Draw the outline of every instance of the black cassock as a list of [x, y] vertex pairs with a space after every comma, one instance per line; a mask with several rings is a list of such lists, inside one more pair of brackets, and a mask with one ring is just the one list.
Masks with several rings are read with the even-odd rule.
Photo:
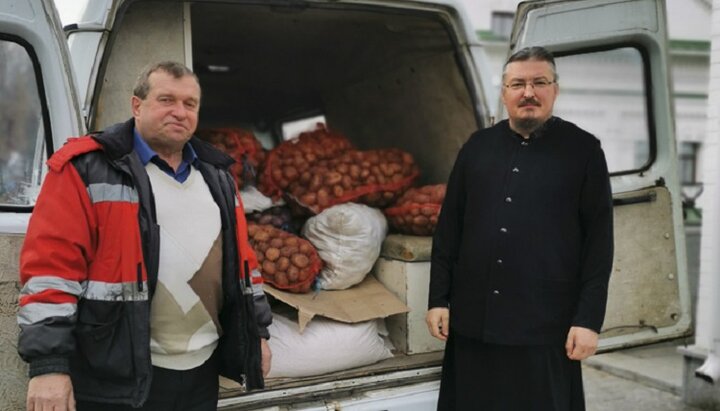
[[[450, 307], [451, 340], [446, 350], [439, 409], [474, 410], [584, 410], [580, 363], [566, 359], [564, 344], [571, 326], [585, 327], [599, 332], [604, 318], [608, 283], [613, 257], [612, 200], [606, 161], [598, 139], [571, 123], [553, 116], [527, 140], [513, 132], [506, 120], [490, 128], [476, 132], [461, 149], [448, 182], [447, 192], [433, 242], [429, 307]], [[452, 408], [442, 408], [453, 399], [473, 399], [471, 405], [461, 401]]]

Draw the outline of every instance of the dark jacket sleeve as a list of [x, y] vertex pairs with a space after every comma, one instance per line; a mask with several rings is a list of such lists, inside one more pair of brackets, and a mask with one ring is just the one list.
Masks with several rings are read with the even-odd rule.
[[613, 262], [613, 217], [612, 194], [606, 160], [599, 143], [594, 148], [587, 165], [585, 179], [580, 198], [580, 217], [583, 234], [583, 242], [581, 258], [580, 291], [576, 312], [572, 324], [578, 326], [591, 329], [599, 333], [603, 324], [606, 308], [609, 279]]
[[459, 251], [460, 243], [462, 236], [463, 220], [465, 205], [465, 196], [464, 160], [467, 149], [467, 144], [460, 150], [448, 180], [446, 194], [439, 217], [435, 233], [433, 238], [428, 308], [445, 307], [450, 307], [450, 292], [453, 270]]

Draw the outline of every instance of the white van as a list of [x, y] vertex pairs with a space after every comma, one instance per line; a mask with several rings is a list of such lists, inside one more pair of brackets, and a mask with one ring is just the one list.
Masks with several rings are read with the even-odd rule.
[[[17, 261], [27, 223], [45, 171], [44, 162], [67, 139], [129, 118], [129, 100], [135, 76], [147, 63], [166, 59], [184, 62], [198, 74], [203, 88], [201, 127], [240, 126], [254, 130], [269, 145], [281, 142], [283, 124], [319, 115], [361, 149], [399, 147], [412, 153], [422, 171], [421, 184], [445, 182], [460, 146], [474, 130], [485, 127], [502, 114], [488, 60], [463, 8], [453, 0], [91, 0], [81, 21], [62, 30], [52, 0], [4, 0], [0, 2], [0, 365], [0, 410], [24, 409], [26, 367], [16, 354]], [[562, 87], [556, 113], [592, 131], [594, 122], [617, 122], [617, 134], [599, 135], [608, 156], [615, 202], [615, 257], [601, 350], [612, 350], [690, 334], [691, 315], [676, 159], [664, 3], [656, 0], [581, 0], [577, 1], [531, 1], [519, 5], [509, 49], [541, 44], [556, 53]], [[267, 382], [266, 390], [246, 393], [239, 387], [222, 387], [219, 409], [328, 410], [434, 410], [440, 373], [441, 351], [415, 352], [407, 347], [391, 359], [366, 367], [316, 377]], [[408, 337], [425, 331], [409, 318], [423, 318], [428, 285], [409, 288], [403, 298], [413, 311], [403, 317]], [[399, 261], [397, 267], [427, 267], [428, 251], [411, 258], [387, 252], [382, 258]], [[614, 107], [613, 115], [599, 118], [593, 110], [600, 105]], [[598, 86], [607, 78], [620, 79], [620, 86], [610, 91]], [[616, 71], [601, 70], [594, 62], [614, 60]], [[563, 105], [563, 92], [581, 99], [582, 104]], [[410, 271], [399, 269], [398, 277]]]

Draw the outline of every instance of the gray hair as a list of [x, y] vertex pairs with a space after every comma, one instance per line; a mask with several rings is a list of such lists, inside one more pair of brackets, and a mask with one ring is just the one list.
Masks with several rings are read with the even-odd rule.
[[503, 67], [503, 79], [505, 76], [507, 67], [510, 63], [518, 61], [544, 61], [550, 64], [553, 75], [553, 81], [557, 81], [559, 77], [557, 73], [555, 61], [552, 53], [543, 47], [537, 46], [532, 47], [526, 47], [517, 51], [510, 56]]
[[143, 100], [147, 97], [150, 89], [149, 78], [151, 74], [157, 71], [161, 71], [172, 75], [176, 80], [186, 76], [192, 76], [199, 85], [199, 80], [195, 74], [187, 67], [183, 64], [172, 61], [162, 61], [162, 62], [151, 64], [146, 67], [137, 78], [133, 91], [133, 95]]

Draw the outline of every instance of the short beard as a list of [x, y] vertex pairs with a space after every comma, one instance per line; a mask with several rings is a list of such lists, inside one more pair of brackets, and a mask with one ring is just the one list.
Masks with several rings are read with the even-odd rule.
[[517, 130], [529, 134], [541, 127], [545, 120], [546, 119], [534, 118], [522, 118], [514, 120], [514, 125], [520, 130]]

